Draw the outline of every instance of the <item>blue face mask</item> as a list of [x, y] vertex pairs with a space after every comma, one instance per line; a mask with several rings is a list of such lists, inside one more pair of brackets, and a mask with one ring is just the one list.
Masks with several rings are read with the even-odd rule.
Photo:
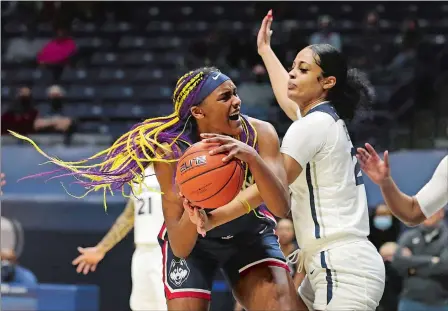
[[373, 220], [373, 225], [379, 230], [384, 231], [388, 229], [392, 226], [392, 216], [375, 216]]

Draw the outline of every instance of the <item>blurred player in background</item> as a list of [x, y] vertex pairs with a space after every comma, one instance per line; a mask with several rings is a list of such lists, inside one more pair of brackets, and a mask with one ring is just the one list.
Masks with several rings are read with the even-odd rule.
[[364, 148], [358, 148], [357, 158], [359, 159], [361, 167], [371, 180], [379, 186], [388, 207], [400, 220], [410, 225], [417, 225], [433, 215], [448, 204], [448, 156], [445, 156], [441, 161], [429, 182], [413, 197], [407, 195], [400, 191], [391, 176], [388, 151], [384, 152], [384, 162], [379, 156], [373, 147], [367, 143]]
[[[87, 160], [67, 163], [48, 156], [29, 139], [16, 133], [12, 134], [33, 144], [40, 152], [54, 163], [68, 170], [88, 192], [99, 190], [122, 190], [125, 184], [136, 183], [141, 184], [144, 168], [152, 163], [161, 189], [165, 234], [159, 235], [163, 256], [163, 278], [168, 310], [207, 311], [210, 304], [212, 283], [217, 269], [221, 269], [232, 288], [234, 296], [246, 310], [306, 310], [306, 307], [298, 296], [285, 259], [274, 231], [276, 220], [266, 207], [276, 215], [282, 217], [288, 213], [290, 197], [280, 152], [278, 135], [271, 124], [240, 114], [241, 104], [235, 85], [229, 77], [213, 67], [203, 67], [187, 73], [178, 80], [173, 96], [174, 112], [170, 115], [146, 120], [136, 125], [116, 141], [112, 147], [88, 158], [92, 161], [101, 157], [102, 163], [86, 165]], [[232, 208], [243, 208], [245, 215], [209, 232], [206, 237], [198, 236], [197, 227], [189, 220], [200, 213], [199, 209], [189, 210], [177, 189], [174, 178], [178, 159], [187, 148], [202, 139], [206, 143], [219, 144], [211, 153], [227, 153], [222, 161], [229, 161], [235, 157], [242, 161], [245, 177], [242, 190], [235, 199], [228, 204]]]
[[110, 250], [126, 236], [134, 226], [134, 239], [136, 247], [133, 255], [131, 268], [132, 284], [132, 291], [130, 299], [130, 306], [133, 311], [154, 310], [167, 310], [162, 281], [162, 257], [158, 240], [159, 230], [163, 223], [163, 217], [161, 195], [154, 191], [161, 191], [152, 166], [145, 170], [145, 178], [141, 193], [130, 198], [124, 210], [103, 239], [94, 247], [83, 248], [79, 246], [78, 250], [81, 254], [73, 261], [73, 265], [77, 265], [77, 272], [86, 274], [90, 271], [94, 272], [98, 264]]

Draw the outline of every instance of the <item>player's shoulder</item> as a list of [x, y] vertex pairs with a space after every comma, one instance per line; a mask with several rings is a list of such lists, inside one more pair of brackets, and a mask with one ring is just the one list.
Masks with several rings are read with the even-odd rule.
[[274, 136], [278, 138], [278, 136], [274, 126], [270, 123], [269, 122], [250, 117], [246, 117], [250, 123], [257, 131], [259, 135], [270, 135]]
[[252, 126], [258, 131], [256, 132], [269, 133], [275, 133], [275, 135], [277, 135], [277, 131], [276, 131], [274, 126], [270, 123], [269, 122], [258, 119], [253, 118], [251, 117], [247, 117], [247, 118]]
[[307, 131], [309, 133], [323, 133], [327, 131], [331, 126], [335, 124], [335, 120], [328, 114], [324, 112], [318, 111], [314, 111], [293, 122], [290, 127], [289, 131], [295, 132], [302, 133], [303, 136], [303, 131]]
[[327, 112], [318, 110], [316, 111], [312, 111], [308, 113], [300, 119], [294, 122], [301, 122], [299, 121], [310, 123], [328, 124], [334, 124], [338, 119], [336, 118], [331, 114]]

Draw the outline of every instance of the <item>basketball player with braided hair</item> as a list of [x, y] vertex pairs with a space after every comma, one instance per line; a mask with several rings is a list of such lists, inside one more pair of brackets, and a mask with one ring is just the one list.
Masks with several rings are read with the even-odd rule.
[[[237, 94], [236, 87], [230, 78], [215, 68], [206, 67], [189, 72], [178, 80], [173, 94], [174, 112], [168, 116], [145, 120], [120, 137], [111, 147], [85, 160], [77, 162], [64, 162], [47, 155], [30, 139], [12, 132], [14, 136], [28, 141], [42, 154], [61, 169], [45, 174], [67, 171], [54, 177], [72, 175], [77, 179], [77, 183], [88, 189], [85, 195], [93, 191], [123, 191], [126, 184], [143, 184], [145, 166], [153, 165], [162, 194], [162, 206], [165, 222], [159, 234], [163, 257], [163, 284], [169, 310], [208, 310], [212, 283], [216, 269], [221, 268], [231, 286], [235, 297], [246, 310], [307, 310], [297, 295], [274, 230], [276, 222], [271, 212], [282, 218], [289, 212], [289, 194], [279, 146], [279, 140], [273, 125], [240, 114], [241, 102]], [[177, 161], [187, 147], [202, 139], [220, 144], [213, 152], [229, 154], [223, 160], [228, 161], [235, 157], [242, 161], [246, 178], [242, 191], [227, 206], [246, 209], [245, 215], [209, 231], [205, 237], [198, 235], [197, 226], [190, 220], [190, 216], [198, 216], [204, 210], [190, 209], [175, 186], [174, 177]], [[89, 161], [101, 159], [102, 163], [89, 165]]]

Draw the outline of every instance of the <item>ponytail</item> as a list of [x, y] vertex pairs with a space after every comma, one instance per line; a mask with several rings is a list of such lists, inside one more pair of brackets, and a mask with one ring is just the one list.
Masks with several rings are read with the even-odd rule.
[[[174, 112], [168, 116], [149, 119], [137, 124], [129, 131], [117, 139], [111, 147], [83, 160], [75, 162], [66, 162], [50, 156], [40, 149], [34, 141], [15, 132], [9, 131], [15, 137], [28, 142], [41, 154], [48, 159], [50, 163], [56, 164], [59, 169], [26, 177], [22, 179], [60, 174], [49, 178], [52, 179], [67, 176], [72, 176], [76, 179], [76, 183], [88, 190], [81, 198], [93, 191], [103, 191], [105, 209], [106, 207], [106, 193], [120, 191], [125, 196], [124, 190], [126, 184], [132, 186], [136, 184], [141, 187], [144, 183], [144, 170], [154, 162], [174, 163], [181, 157], [181, 150], [172, 146], [179, 142], [188, 146], [193, 144], [195, 121], [191, 116], [190, 108], [200, 104], [204, 92], [199, 92], [210, 74], [219, 71], [213, 67], [204, 67], [188, 73], [178, 80], [173, 96]], [[255, 129], [245, 116], [241, 116], [243, 130], [238, 139], [257, 149], [257, 134]], [[89, 164], [93, 161], [97, 162], [101, 160], [99, 164]], [[243, 163], [247, 175], [248, 166]]]

